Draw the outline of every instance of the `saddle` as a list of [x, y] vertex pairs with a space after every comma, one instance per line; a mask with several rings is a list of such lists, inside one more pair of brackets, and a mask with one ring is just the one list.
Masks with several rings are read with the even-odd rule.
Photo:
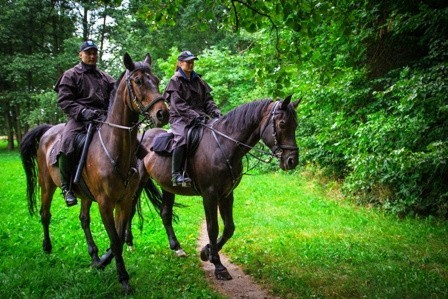
[[[75, 144], [74, 161], [79, 161], [79, 160], [81, 156], [84, 144], [86, 140], [87, 134], [85, 133], [79, 133], [75, 138]], [[57, 164], [58, 162], [58, 157], [60, 150], [60, 145], [61, 139], [58, 139], [55, 143], [53, 147], [50, 152], [50, 161], [53, 166]], [[139, 143], [136, 153], [137, 158], [141, 160], [148, 154], [148, 151], [140, 144]], [[78, 165], [73, 165], [74, 169], [76, 169]]]
[[[73, 160], [72, 158], [73, 165], [71, 165], [71, 170], [73, 173], [73, 177], [75, 176], [75, 172], [77, 169], [81, 158], [84, 145], [87, 139], [87, 132], [77, 134], [74, 141], [75, 145], [74, 144], [75, 150], [73, 154]], [[61, 137], [55, 143], [52, 148], [49, 155], [51, 165], [57, 165], [61, 144]], [[78, 184], [81, 189], [91, 200], [96, 201], [89, 189], [85, 181], [81, 178]], [[143, 160], [143, 158], [149, 153], [140, 143], [136, 151], [136, 155], [137, 159]]]
[[[174, 134], [170, 132], [165, 132], [167, 133], [162, 133], [156, 136], [153, 141], [150, 150], [151, 150], [162, 156], [172, 156], [172, 152], [173, 150], [172, 146], [173, 142]], [[194, 124], [188, 129], [187, 134], [187, 156], [191, 156], [196, 150], [199, 144], [203, 134], [204, 127], [200, 124]]]

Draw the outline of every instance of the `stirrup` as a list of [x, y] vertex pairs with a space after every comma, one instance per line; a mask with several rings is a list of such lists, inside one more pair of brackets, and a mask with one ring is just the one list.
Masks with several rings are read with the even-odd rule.
[[63, 190], [63, 194], [64, 198], [65, 201], [67, 206], [70, 207], [76, 205], [77, 205], [77, 199], [74, 195], [70, 190], [66, 189], [67, 190]]
[[172, 176], [172, 183], [174, 187], [179, 186], [186, 187], [190, 187], [191, 185], [192, 180], [190, 178], [186, 177], [179, 173], [174, 173]]

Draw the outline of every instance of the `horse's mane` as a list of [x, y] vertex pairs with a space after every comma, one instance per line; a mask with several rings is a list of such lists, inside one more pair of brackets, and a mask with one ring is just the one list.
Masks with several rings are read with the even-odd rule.
[[264, 99], [247, 103], [239, 106], [233, 109], [223, 116], [222, 121], [226, 125], [226, 129], [231, 133], [245, 129], [256, 121], [260, 120], [260, 116], [270, 103], [272, 103], [272, 99]]

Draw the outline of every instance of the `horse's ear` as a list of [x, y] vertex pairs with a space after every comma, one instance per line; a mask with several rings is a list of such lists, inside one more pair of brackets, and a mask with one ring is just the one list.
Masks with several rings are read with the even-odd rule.
[[292, 97], [292, 95], [290, 95], [286, 97], [282, 103], [282, 109], [286, 109], [290, 102]]
[[298, 100], [290, 104], [292, 105], [294, 109], [296, 109], [302, 100], [302, 98], [299, 98]]
[[128, 53], [126, 52], [124, 55], [123, 61], [125, 66], [127, 70], [132, 71], [134, 70], [135, 66], [135, 65], [132, 59]]
[[147, 53], [145, 57], [145, 58], [144, 62], [150, 65], [151, 67], [152, 61], [151, 57], [149, 53]]

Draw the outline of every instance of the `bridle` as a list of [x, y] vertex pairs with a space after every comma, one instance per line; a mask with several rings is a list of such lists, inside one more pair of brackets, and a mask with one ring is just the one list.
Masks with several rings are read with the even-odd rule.
[[[260, 132], [260, 138], [261, 138], [268, 125], [271, 123], [273, 131], [272, 135], [274, 139], [274, 146], [270, 148], [271, 152], [265, 151], [241, 142], [213, 128], [213, 126], [216, 120], [209, 126], [203, 123], [200, 125], [211, 130], [213, 136], [216, 142], [224, 157], [226, 156], [224, 150], [217, 137], [217, 134], [233, 142], [238, 146], [242, 146], [250, 150], [255, 150], [261, 153], [269, 156], [274, 157], [280, 160], [283, 150], [294, 150], [298, 151], [300, 149], [296, 146], [286, 145], [281, 145], [278, 140], [275, 119], [275, 115], [280, 114], [277, 110], [278, 106], [281, 102], [277, 100], [269, 115], [268, 119]], [[234, 173], [233, 168], [228, 158], [226, 158], [226, 164], [229, 169], [233, 182], [233, 186], [228, 194], [230, 194], [236, 186], [238, 181], [242, 176], [243, 174], [237, 177]], [[255, 158], [260, 161], [267, 162], [265, 161], [253, 155], [251, 155]]]
[[269, 124], [270, 123], [271, 123], [272, 131], [273, 131], [272, 135], [274, 139], [274, 145], [271, 149], [272, 155], [278, 159], [280, 159], [282, 154], [284, 150], [293, 150], [297, 151], [300, 149], [296, 146], [279, 144], [277, 136], [277, 131], [276, 129], [275, 116], [280, 113], [278, 112], [277, 111], [278, 106], [281, 102], [277, 100], [273, 108], [270, 113], [269, 117], [260, 133], [260, 137], [262, 137], [265, 130]]
[[[159, 96], [152, 100], [148, 105], [144, 106], [143, 103], [142, 99], [138, 99], [138, 98], [135, 93], [131, 81], [133, 81], [132, 76], [135, 72], [139, 70], [140, 69], [136, 69], [130, 72], [126, 70], [126, 85], [129, 92], [130, 99], [132, 99], [132, 102], [138, 107], [139, 111], [135, 111], [132, 107], [132, 105], [130, 105], [130, 109], [134, 111], [139, 113], [145, 117], [145, 119], [149, 121], [151, 126], [153, 125], [153, 122], [148, 112], [156, 103], [160, 101], [164, 101], [164, 100], [163, 96]], [[149, 74], [145, 72], [145, 74], [149, 75]], [[141, 122], [137, 123], [140, 124]]]
[[281, 145], [278, 140], [275, 119], [275, 115], [280, 113], [276, 111], [278, 106], [281, 102], [277, 100], [269, 115], [269, 117], [260, 133], [260, 138], [261, 138], [268, 125], [271, 124], [273, 131], [272, 135], [274, 139], [274, 145], [271, 149], [271, 153], [267, 152], [246, 144], [235, 139], [213, 128], [214, 122], [209, 126], [205, 124], [201, 125], [211, 130], [215, 140], [220, 148], [222, 148], [217, 138], [216, 134], [217, 134], [235, 143], [239, 146], [242, 146], [250, 150], [254, 149], [264, 154], [275, 157], [275, 158], [280, 159], [283, 152], [283, 150], [294, 150], [298, 151], [300, 149], [296, 146], [288, 145]]
[[[154, 124], [148, 112], [154, 105], [160, 101], [164, 101], [163, 96], [159, 96], [153, 99], [148, 105], [144, 106], [143, 103], [143, 99], [139, 99], [136, 95], [133, 88], [131, 81], [133, 82], [132, 75], [140, 69], [135, 69], [132, 71], [126, 71], [126, 86], [129, 92], [129, 96], [133, 103], [137, 106], [139, 111], [136, 111], [130, 103], [127, 103], [128, 107], [133, 111], [139, 113], [144, 116], [144, 118], [132, 126], [130, 127], [114, 124], [107, 122], [100, 122], [116, 128], [127, 130], [129, 133], [129, 140], [131, 140], [131, 132], [136, 128], [138, 128], [143, 121], [147, 120], [152, 128]], [[130, 167], [130, 168], [127, 174], [123, 174], [119, 171], [118, 166], [118, 161], [113, 158], [107, 149], [104, 142], [102, 137], [100, 128], [98, 128], [98, 134], [100, 142], [106, 155], [114, 167], [115, 170], [122, 180], [126, 188], [130, 180], [130, 179], [137, 171], [134, 167]], [[131, 147], [128, 154], [131, 156]], [[150, 75], [146, 71], [145, 74]], [[142, 137], [143, 140], [144, 133]], [[137, 147], [136, 151], [139, 149]]]

